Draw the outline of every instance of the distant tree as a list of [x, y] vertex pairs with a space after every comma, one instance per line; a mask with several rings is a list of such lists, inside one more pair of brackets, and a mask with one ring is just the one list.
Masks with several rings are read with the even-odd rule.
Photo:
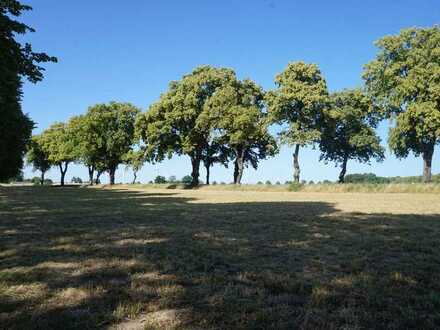
[[395, 126], [390, 129], [389, 144], [392, 151], [400, 158], [406, 157], [411, 151], [417, 156], [421, 155], [424, 162], [423, 178], [425, 182], [430, 182], [432, 177], [431, 172], [433, 154], [435, 145], [439, 143], [440, 135], [440, 27], [436, 26], [430, 28], [413, 28], [402, 30], [399, 35], [386, 36], [375, 43], [380, 49], [375, 59], [366, 65], [363, 76], [366, 82], [366, 86], [376, 105], [381, 108], [383, 116], [395, 119]]
[[258, 185], [262, 185], [264, 183], [262, 181], [258, 181], [257, 184]]
[[154, 181], [154, 183], [159, 184], [163, 184], [167, 183], [167, 181], [165, 177], [163, 176], [158, 175], [158, 177], [157, 175]]
[[188, 175], [187, 175], [185, 176], [181, 179], [181, 182], [186, 185], [190, 185], [192, 182], [192, 176]]
[[172, 175], [168, 178], [168, 182], [172, 183], [176, 183], [177, 181], [177, 180], [176, 176]]
[[382, 177], [376, 176], [376, 175], [372, 173], [368, 173], [360, 174], [354, 173], [356, 174], [350, 174], [346, 175], [345, 182], [350, 183], [368, 183], [372, 184], [385, 183], [389, 183], [392, 181], [388, 178]]
[[320, 124], [323, 112], [328, 99], [328, 94], [326, 82], [317, 66], [313, 64], [308, 64], [301, 62], [288, 63], [287, 69], [275, 78], [276, 89], [268, 93], [266, 97], [270, 114], [274, 123], [278, 123], [283, 124], [283, 128], [280, 134], [281, 142], [296, 146], [293, 154], [294, 172], [293, 179], [298, 184], [300, 179], [299, 151], [301, 147], [313, 144], [319, 141], [320, 135]]
[[123, 162], [132, 169], [133, 173], [133, 179], [132, 184], [135, 184], [137, 178], [137, 174], [141, 169], [146, 161], [145, 152], [143, 149], [140, 149], [135, 151], [131, 150], [123, 156]]
[[270, 180], [268, 180], [264, 183], [267, 185], [271, 185], [272, 184]]
[[92, 158], [99, 175], [104, 171], [108, 171], [111, 186], [115, 181], [115, 173], [117, 168], [123, 161], [124, 155], [128, 153], [136, 142], [135, 129], [135, 120], [140, 111], [138, 108], [129, 103], [111, 102], [107, 104], [98, 104], [89, 108], [86, 115], [87, 120], [85, 120], [88, 143], [92, 144], [94, 158]]
[[[94, 119], [86, 115], [72, 117], [69, 121], [68, 125], [75, 147], [74, 151], [75, 153], [75, 158], [86, 166], [88, 170], [89, 180], [89, 184], [92, 185], [96, 181], [99, 181], [99, 176], [106, 170], [102, 160], [101, 141], [98, 137], [98, 133], [95, 129], [93, 121]], [[96, 180], [94, 178], [95, 170], [97, 173]]]
[[380, 144], [380, 140], [375, 131], [378, 120], [370, 99], [359, 89], [354, 89], [332, 94], [330, 100], [329, 109], [326, 113], [326, 119], [322, 130], [322, 134], [319, 145], [321, 152], [320, 159], [326, 161], [332, 161], [341, 166], [341, 171], [339, 177], [339, 182], [343, 184], [346, 172], [348, 160], [353, 159], [363, 163], [369, 163], [372, 158], [381, 161], [384, 159], [384, 149]]
[[41, 142], [41, 136], [37, 135], [33, 136], [29, 144], [28, 149], [27, 156], [26, 156], [28, 164], [32, 165], [34, 170], [37, 170], [41, 172], [40, 184], [43, 185], [45, 178], [45, 173], [50, 169], [51, 165], [49, 159], [49, 155], [43, 148]]
[[83, 183], [82, 179], [79, 177], [72, 177], [71, 181], [72, 183], [81, 184]]
[[65, 182], [65, 177], [68, 167], [68, 165], [76, 159], [74, 140], [68, 129], [66, 124], [62, 123], [56, 123], [52, 125], [41, 134], [40, 139], [41, 147], [48, 156], [48, 158], [51, 164], [59, 168], [61, 177], [60, 182], [61, 186], [63, 186]]
[[0, 1], [0, 181], [4, 181], [17, 175], [23, 166], [23, 158], [26, 152], [27, 145], [30, 141], [34, 124], [30, 118], [21, 111], [21, 100], [23, 79], [35, 83], [43, 79], [43, 68], [37, 63], [50, 62], [55, 62], [57, 58], [51, 57], [44, 53], [37, 53], [33, 51], [31, 45], [27, 43], [23, 45], [16, 40], [19, 35], [23, 35], [29, 32], [35, 32], [32, 28], [14, 19], [24, 12], [33, 9], [14, 0]]
[[232, 152], [234, 160], [234, 184], [240, 184], [244, 168], [248, 163], [256, 169], [260, 160], [274, 155], [277, 151], [276, 140], [268, 133], [268, 122], [266, 114], [263, 110], [265, 109], [263, 89], [250, 80], [241, 81], [234, 79], [229, 84], [219, 88], [207, 102], [208, 114], [211, 118], [210, 122], [219, 133], [218, 141], [220, 145], [227, 146]]
[[217, 89], [236, 77], [232, 70], [207, 66], [197, 67], [192, 73], [184, 76], [180, 81], [171, 82], [168, 91], [161, 96], [160, 100], [152, 105], [147, 113], [141, 116], [137, 122], [138, 129], [147, 149], [147, 154], [155, 161], [160, 161], [167, 157], [171, 157], [173, 153], [180, 155], [186, 155], [190, 157], [192, 166], [192, 185], [197, 186], [199, 182], [199, 169], [205, 148], [207, 148], [211, 130], [209, 122], [209, 117], [204, 109], [206, 101], [212, 96]]

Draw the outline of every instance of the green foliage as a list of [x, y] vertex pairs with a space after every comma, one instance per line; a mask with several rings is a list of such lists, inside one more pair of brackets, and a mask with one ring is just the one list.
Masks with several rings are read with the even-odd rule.
[[41, 147], [46, 154], [51, 165], [59, 166], [61, 177], [61, 185], [64, 185], [64, 180], [68, 167], [69, 163], [73, 162], [76, 158], [76, 150], [75, 141], [71, 131], [70, 131], [65, 123], [55, 123], [41, 134], [40, 139]]
[[288, 64], [287, 68], [280, 74], [275, 77], [275, 83], [278, 89], [268, 92], [266, 97], [271, 118], [273, 122], [286, 125], [280, 134], [282, 142], [292, 145], [297, 144], [304, 146], [317, 142], [320, 136], [320, 132], [319, 127], [322, 114], [327, 102], [328, 94], [326, 82], [316, 64], [307, 64], [303, 62], [293, 62]]
[[376, 176], [375, 174], [371, 173], [366, 173], [362, 174], [350, 174], [346, 175], [345, 180], [346, 183], [362, 183], [379, 184], [383, 184], [392, 182], [392, 179], [383, 177]]
[[52, 185], [53, 183], [54, 182], [50, 179], [44, 179], [43, 182], [42, 182], [40, 177], [33, 177], [30, 181], [32, 184], [37, 185]]
[[199, 167], [204, 149], [208, 146], [211, 134], [211, 129], [209, 117], [205, 110], [205, 104], [217, 89], [235, 78], [234, 72], [229, 69], [202, 66], [197, 68], [191, 73], [185, 76], [179, 81], [171, 82], [168, 91], [160, 96], [160, 100], [150, 106], [149, 111], [138, 118], [137, 123], [137, 129], [146, 146], [147, 154], [153, 161], [160, 161], [174, 153], [188, 155], [191, 159], [193, 169], [192, 174], [192, 185], [198, 185]]
[[234, 179], [234, 183], [240, 183], [243, 171], [243, 167], [249, 164], [256, 169], [260, 160], [274, 155], [277, 151], [276, 140], [268, 133], [268, 122], [266, 114], [263, 112], [264, 108], [264, 92], [261, 87], [250, 80], [241, 81], [234, 79], [229, 84], [217, 89], [211, 98], [206, 103], [207, 114], [209, 115], [211, 127], [218, 133], [217, 140], [221, 146], [226, 146], [232, 151], [230, 155], [234, 160], [235, 164]]
[[288, 64], [287, 68], [280, 74], [275, 77], [276, 89], [267, 93], [266, 97], [271, 121], [274, 123], [282, 124], [282, 129], [279, 134], [282, 143], [286, 143], [290, 145], [295, 145], [294, 158], [294, 182], [300, 182], [299, 147], [316, 143], [320, 137], [320, 127], [322, 120], [324, 110], [328, 101], [328, 94], [326, 82], [317, 66], [313, 64], [308, 64], [301, 62], [294, 62]]
[[41, 180], [44, 180], [44, 174], [50, 169], [51, 165], [49, 158], [49, 153], [43, 148], [41, 135], [37, 135], [32, 137], [28, 147], [28, 151], [26, 156], [28, 164], [32, 165], [34, 170], [37, 170], [41, 172]]
[[23, 78], [27, 78], [31, 82], [35, 83], [43, 79], [43, 68], [37, 64], [57, 60], [43, 53], [37, 53], [33, 51], [31, 45], [27, 43], [23, 45], [16, 41], [18, 35], [23, 35], [29, 32], [35, 32], [32, 28], [16, 20], [24, 11], [31, 10], [30, 6], [23, 5], [16, 0], [0, 1], [0, 110], [0, 181], [4, 181], [18, 174], [23, 165], [23, 157], [26, 152], [26, 147], [30, 140], [34, 124], [27, 115], [22, 112], [20, 101], [21, 102]]
[[343, 183], [348, 160], [353, 159], [362, 163], [369, 163], [372, 158], [381, 161], [384, 159], [384, 149], [380, 144], [380, 139], [374, 130], [378, 121], [371, 100], [359, 89], [345, 90], [331, 95], [329, 105], [329, 109], [326, 113], [319, 146], [321, 151], [320, 159], [326, 161], [333, 161], [342, 168], [339, 181]]
[[271, 181], [269, 180], [268, 180], [264, 183], [267, 185], [272, 185]]
[[185, 176], [181, 179], [181, 181], [182, 183], [187, 185], [191, 184], [192, 180], [192, 176], [188, 175], [187, 175]]
[[[91, 146], [91, 154], [86, 154], [85, 157], [93, 162], [97, 168], [109, 171], [110, 179], [110, 184], [114, 184], [114, 175], [118, 165], [124, 162], [124, 158], [136, 142], [135, 127], [135, 122], [137, 115], [141, 112], [138, 108], [129, 103], [111, 102], [107, 104], [98, 104], [89, 108], [85, 116], [84, 125], [84, 129], [78, 132], [84, 132], [85, 146]], [[139, 162], [135, 164], [138, 166]]]
[[154, 183], [157, 184], [162, 184], [167, 183], [167, 181], [165, 177], [163, 176], [158, 175], [154, 180]]
[[72, 177], [71, 181], [72, 183], [81, 184], [83, 183], [82, 179], [79, 177]]
[[390, 129], [389, 144], [392, 151], [399, 157], [405, 157], [412, 151], [416, 156], [422, 155], [424, 159], [424, 181], [431, 181], [431, 164], [434, 147], [440, 139], [440, 29], [437, 25], [431, 28], [412, 28], [403, 30], [397, 35], [387, 36], [381, 39], [376, 43], [380, 50], [375, 60], [365, 66], [364, 77], [367, 89], [382, 112], [383, 116], [396, 118], [395, 126]]

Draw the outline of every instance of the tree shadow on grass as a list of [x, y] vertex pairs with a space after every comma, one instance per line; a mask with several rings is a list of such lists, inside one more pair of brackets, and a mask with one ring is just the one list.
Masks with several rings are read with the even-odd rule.
[[[183, 197], [177, 192], [170, 193], [123, 190], [81, 189], [73, 186], [60, 189], [20, 187], [0, 189], [0, 260], [1, 304], [0, 325], [6, 328], [101, 328], [128, 319], [142, 319], [141, 326], [162, 327], [237, 328], [336, 328], [433, 327], [439, 323], [439, 275], [438, 271], [440, 222], [438, 215], [407, 215], [344, 213], [326, 202], [294, 202], [202, 203], [194, 197]], [[173, 320], [154, 317], [155, 312], [176, 310]]]

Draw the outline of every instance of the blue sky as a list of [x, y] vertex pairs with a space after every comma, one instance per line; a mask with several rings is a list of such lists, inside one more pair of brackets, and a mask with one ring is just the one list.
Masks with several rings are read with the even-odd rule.
[[[132, 0], [123, 2], [112, 0], [40, 1], [23, 1], [35, 8], [21, 18], [38, 31], [23, 38], [32, 43], [34, 48], [58, 57], [60, 63], [47, 65], [44, 81], [35, 85], [26, 83], [24, 87], [23, 108], [38, 125], [34, 132], [39, 133], [55, 121], [66, 121], [72, 116], [85, 112], [90, 105], [111, 100], [131, 102], [145, 110], [166, 90], [169, 81], [178, 79], [198, 65], [206, 64], [233, 68], [240, 78], [251, 78], [266, 89], [274, 88], [273, 77], [283, 70], [289, 61], [301, 60], [319, 65], [331, 91], [362, 86], [361, 74], [363, 65], [373, 59], [376, 53], [374, 41], [385, 35], [398, 33], [401, 28], [416, 26], [431, 26], [440, 22], [440, 4], [438, 0], [365, 1], [223, 0], [150, 1]], [[292, 176], [292, 149], [286, 145], [276, 157], [262, 162], [257, 172], [251, 169], [245, 170], [243, 182], [290, 180]], [[363, 165], [350, 161], [347, 173], [370, 172], [386, 176], [420, 175], [423, 161], [410, 157], [400, 162], [388, 153], [385, 162]], [[315, 181], [327, 179], [336, 180], [339, 169], [332, 164], [319, 163], [319, 151], [309, 148], [301, 150], [302, 179]], [[149, 181], [158, 174], [166, 176], [175, 175], [179, 178], [190, 173], [190, 163], [188, 157], [176, 157], [156, 165], [146, 164], [139, 176], [140, 181]], [[232, 181], [232, 168], [213, 167], [212, 180], [228, 182]], [[85, 168], [75, 164], [68, 171], [67, 178], [74, 176], [87, 177]], [[116, 181], [131, 181], [131, 173], [120, 166]], [[383, 123], [378, 130], [385, 146], [387, 138], [388, 123]], [[439, 173], [440, 163], [439, 150], [435, 151], [433, 171]], [[58, 169], [52, 169], [49, 174], [52, 179], [59, 180]], [[37, 175], [28, 167], [24, 172], [27, 177]]]

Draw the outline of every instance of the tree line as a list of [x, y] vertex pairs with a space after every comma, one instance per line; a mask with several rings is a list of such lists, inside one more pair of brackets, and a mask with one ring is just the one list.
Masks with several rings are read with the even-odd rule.
[[[240, 185], [245, 167], [258, 168], [259, 161], [276, 155], [281, 144], [292, 146], [293, 182], [300, 182], [300, 150], [307, 146], [317, 146], [320, 152], [320, 159], [326, 163], [333, 162], [341, 168], [339, 182], [344, 182], [349, 160], [368, 163], [372, 160], [383, 161], [384, 149], [376, 132], [379, 123], [386, 118], [392, 122], [388, 142], [391, 151], [399, 158], [404, 158], [411, 152], [422, 157], [424, 166], [423, 175], [424, 182], [430, 182], [433, 152], [440, 136], [440, 27], [404, 29], [397, 35], [384, 37], [376, 43], [379, 50], [375, 59], [365, 65], [363, 73], [364, 87], [330, 93], [325, 79], [316, 63], [292, 62], [274, 79], [275, 87], [267, 91], [250, 79], [240, 80], [232, 69], [201, 65], [177, 81], [172, 81], [166, 91], [144, 112], [129, 103], [113, 102], [91, 106], [86, 114], [74, 117], [65, 123], [55, 123], [41, 134], [30, 137], [33, 122], [21, 111], [20, 101], [22, 78], [35, 82], [42, 80], [42, 69], [37, 63], [57, 60], [45, 54], [33, 52], [30, 45], [19, 45], [14, 36], [33, 29], [10, 18], [30, 8], [12, 0], [0, 5], [2, 55], [0, 65], [2, 71], [0, 97], [1, 112], [0, 161], [0, 179], [4, 180], [17, 174], [23, 164], [23, 156], [26, 151], [28, 162], [41, 171], [43, 182], [45, 172], [52, 166], [58, 167], [62, 186], [69, 166], [72, 162], [82, 162], [88, 169], [90, 183], [96, 182], [104, 172], [108, 172], [110, 183], [114, 185], [116, 168], [121, 164], [132, 166], [135, 176], [145, 162], [159, 162], [174, 155], [187, 155], [191, 162], [192, 185], [199, 184], [200, 166], [206, 167], [206, 184], [210, 179], [210, 170], [214, 164], [230, 166], [234, 183]], [[278, 124], [280, 133], [273, 137], [268, 128]]]
[[[430, 183], [432, 156], [440, 135], [440, 31], [438, 27], [425, 29], [406, 29], [396, 36], [389, 36], [377, 41], [380, 50], [375, 60], [366, 65], [364, 71], [365, 87], [329, 93], [326, 81], [317, 65], [293, 61], [274, 79], [275, 88], [267, 92], [251, 79], [239, 80], [232, 69], [200, 66], [177, 81], [171, 82], [167, 91], [144, 113], [131, 104], [114, 102], [92, 106], [85, 115], [73, 118], [66, 124], [56, 123], [39, 136], [34, 136], [28, 159], [42, 172], [52, 164], [60, 167], [61, 185], [69, 162], [82, 161], [89, 169], [91, 183], [95, 170], [98, 176], [105, 171], [109, 172], [110, 183], [114, 184], [114, 173], [119, 164], [126, 163], [137, 172], [144, 162], [158, 162], [175, 154], [189, 156], [192, 168], [192, 185], [198, 185], [201, 164], [206, 168], [206, 183], [209, 184], [210, 168], [217, 163], [227, 167], [233, 163], [232, 177], [235, 184], [240, 184], [244, 169], [250, 166], [257, 169], [260, 161], [276, 154], [281, 143], [293, 146], [293, 181], [300, 183], [300, 149], [310, 145], [318, 146], [323, 162], [334, 162], [341, 167], [339, 182], [344, 183], [348, 161], [353, 160], [368, 163], [372, 160], [380, 161], [384, 160], [384, 148], [375, 130], [382, 119], [392, 119], [394, 123], [389, 132], [389, 148], [399, 157], [406, 157], [410, 151], [423, 157], [424, 165], [423, 179]], [[279, 125], [279, 134], [275, 137], [269, 133], [270, 125]], [[42, 155], [46, 161], [44, 168], [38, 166], [35, 155]]]

